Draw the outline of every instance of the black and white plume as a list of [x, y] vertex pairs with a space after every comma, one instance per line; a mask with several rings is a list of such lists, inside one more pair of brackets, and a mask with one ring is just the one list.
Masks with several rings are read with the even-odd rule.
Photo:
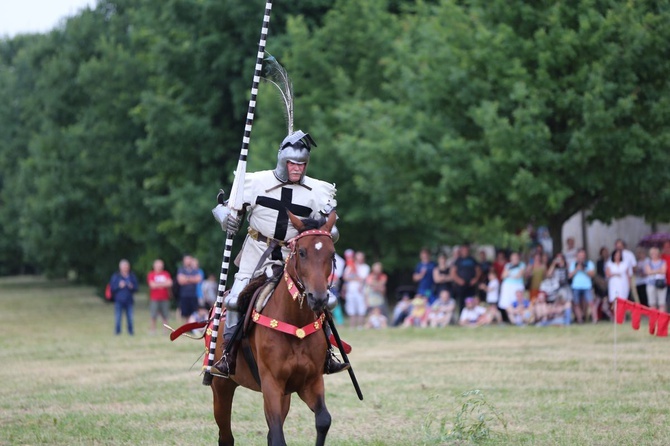
[[278, 90], [284, 106], [285, 117], [288, 129], [287, 135], [293, 134], [293, 102], [294, 100], [292, 83], [285, 68], [277, 61], [275, 57], [266, 52], [266, 56], [264, 65], [266, 74], [262, 79], [267, 82], [275, 86]]

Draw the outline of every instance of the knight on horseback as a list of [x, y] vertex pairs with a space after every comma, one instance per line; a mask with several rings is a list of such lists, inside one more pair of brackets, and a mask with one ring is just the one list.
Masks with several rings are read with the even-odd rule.
[[[239, 258], [238, 270], [233, 284], [223, 303], [227, 309], [223, 337], [225, 344], [234, 343], [212, 368], [211, 373], [225, 377], [234, 373], [239, 335], [232, 339], [237, 326], [241, 321], [238, 303], [238, 298], [251, 279], [264, 274], [270, 279], [277, 276], [277, 268], [289, 254], [288, 241], [298, 234], [289, 219], [287, 210], [301, 218], [323, 218], [336, 208], [336, 185], [309, 177], [306, 173], [312, 147], [316, 145], [310, 135], [299, 130], [288, 135], [279, 146], [277, 165], [275, 169], [245, 174], [243, 190], [244, 202], [243, 209], [250, 225]], [[235, 219], [219, 195], [219, 203], [212, 212], [224, 231], [235, 234], [239, 229], [244, 215], [240, 214]], [[334, 356], [330, 347], [323, 372], [330, 374], [348, 369], [350, 364], [339, 362]], [[330, 292], [328, 305], [332, 309], [337, 303], [336, 297]], [[334, 242], [340, 237], [334, 225], [331, 232]]]

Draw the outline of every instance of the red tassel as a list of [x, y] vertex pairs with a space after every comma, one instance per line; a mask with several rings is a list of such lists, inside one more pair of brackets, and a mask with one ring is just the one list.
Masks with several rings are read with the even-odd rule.
[[661, 337], [668, 337], [668, 325], [670, 321], [670, 316], [666, 313], [659, 312], [659, 315], [657, 323], [656, 336]]
[[615, 309], [616, 315], [616, 323], [622, 324], [625, 318], [626, 311], [629, 309], [630, 302], [628, 300], [617, 298], [616, 301], [616, 305]]
[[[352, 349], [351, 345], [346, 342], [342, 340], [341, 339], [345, 354], [349, 354], [350, 353]], [[333, 334], [332, 333], [329, 337], [329, 341], [332, 346], [337, 347], [338, 347], [337, 343]]]

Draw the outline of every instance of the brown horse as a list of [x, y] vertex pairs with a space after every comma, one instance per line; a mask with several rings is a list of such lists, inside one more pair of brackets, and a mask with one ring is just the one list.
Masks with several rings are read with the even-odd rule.
[[[330, 234], [336, 219], [335, 211], [330, 214], [325, 224], [318, 229], [307, 230], [303, 222], [289, 212], [290, 221], [300, 234], [289, 245], [291, 252], [286, 262], [284, 274], [260, 316], [254, 316], [255, 325], [248, 336], [251, 349], [256, 362], [261, 385], [257, 383], [242, 353], [242, 347], [238, 353], [236, 373], [229, 378], [215, 377], [212, 383], [214, 414], [219, 430], [219, 446], [235, 444], [231, 429], [231, 409], [235, 390], [239, 386], [262, 392], [264, 400], [264, 411], [269, 431], [267, 437], [268, 445], [285, 445], [283, 425], [289, 410], [292, 393], [296, 392], [315, 415], [317, 436], [316, 445], [323, 445], [331, 423], [331, 417], [326, 407], [323, 374], [327, 351], [327, 344], [322, 325], [324, 321], [322, 316], [328, 300], [329, 279], [333, 265], [335, 250]], [[215, 361], [220, 358], [222, 350], [222, 323], [219, 327]], [[288, 331], [295, 329], [293, 335], [277, 330], [288, 327]], [[258, 325], [264, 320], [270, 322], [265, 325]]]

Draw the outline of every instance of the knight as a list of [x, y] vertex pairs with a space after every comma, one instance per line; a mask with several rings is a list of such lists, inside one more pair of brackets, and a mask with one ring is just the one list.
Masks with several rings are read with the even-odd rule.
[[[248, 221], [248, 229], [239, 258], [238, 271], [235, 275], [233, 285], [223, 301], [227, 310], [223, 336], [225, 344], [234, 343], [211, 369], [212, 374], [227, 377], [234, 372], [238, 339], [232, 339], [237, 325], [241, 323], [238, 302], [240, 294], [252, 278], [262, 275], [273, 276], [272, 265], [281, 265], [289, 253], [287, 242], [298, 234], [288, 218], [288, 211], [301, 218], [322, 218], [336, 209], [336, 185], [306, 176], [311, 150], [316, 144], [310, 135], [300, 130], [292, 131], [292, 91], [282, 95], [291, 99], [287, 104], [288, 134], [281, 143], [277, 155], [277, 164], [274, 169], [244, 174], [243, 209], [235, 218], [219, 193], [219, 202], [212, 212], [224, 231], [233, 234], [237, 233], [245, 213]], [[347, 369], [350, 365], [338, 361], [329, 347], [324, 373], [336, 373]], [[331, 293], [328, 304], [331, 309], [338, 303], [336, 297]], [[335, 225], [332, 230], [333, 241], [337, 241], [339, 235]]]

